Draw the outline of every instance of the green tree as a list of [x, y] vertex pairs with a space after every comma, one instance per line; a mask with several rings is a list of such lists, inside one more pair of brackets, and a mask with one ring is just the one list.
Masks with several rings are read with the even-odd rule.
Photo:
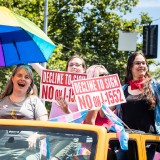
[[[108, 69], [110, 73], [118, 73], [121, 80], [121, 82], [124, 77], [125, 70], [127, 58], [131, 52], [118, 51], [118, 30], [136, 31], [138, 32], [141, 37], [142, 35], [143, 24], [149, 24], [151, 20], [146, 13], [142, 13], [139, 19], [133, 19], [129, 21], [122, 17], [129, 12], [131, 12], [132, 8], [136, 6], [139, 0], [134, 0], [130, 1], [126, 0], [121, 1], [117, 0], [73, 0], [49, 0], [48, 5], [48, 35], [53, 41], [57, 46], [57, 47], [47, 64], [47, 68], [52, 69], [61, 70], [65, 70], [66, 60], [71, 56], [75, 54], [79, 54], [84, 58], [88, 66], [95, 64], [102, 64]], [[44, 16], [44, 0], [0, 0], [0, 5], [5, 6], [12, 10], [18, 14], [26, 17], [35, 23], [43, 30]], [[0, 76], [2, 77], [0, 85], [0, 91], [7, 81], [9, 76], [11, 73], [12, 66], [8, 68], [0, 68]], [[36, 73], [35, 73], [35, 81], [38, 87], [40, 78]], [[142, 43], [137, 44], [137, 50], [142, 50]]]

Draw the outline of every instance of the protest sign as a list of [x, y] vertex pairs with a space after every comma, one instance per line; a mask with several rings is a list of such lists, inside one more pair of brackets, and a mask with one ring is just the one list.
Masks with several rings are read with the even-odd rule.
[[86, 78], [86, 74], [71, 73], [67, 72], [58, 71], [48, 70], [43, 70], [42, 73], [41, 77], [40, 90], [40, 98], [46, 101], [55, 101], [59, 96], [63, 98], [68, 102], [74, 102], [75, 100], [73, 91], [71, 83], [72, 79], [73, 80], [85, 79]]
[[72, 81], [72, 86], [74, 91], [75, 97], [78, 107], [79, 110], [88, 109], [94, 109], [102, 106], [102, 103], [105, 103], [108, 107], [111, 106], [122, 103], [126, 102], [121, 86], [118, 75], [116, 74], [112, 74], [114, 75], [111, 75], [103, 77], [92, 78], [83, 80], [76, 80]]

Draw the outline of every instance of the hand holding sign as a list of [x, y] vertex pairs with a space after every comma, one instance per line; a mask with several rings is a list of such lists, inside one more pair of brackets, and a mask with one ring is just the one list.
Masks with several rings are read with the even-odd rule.
[[82, 80], [78, 80], [72, 81], [72, 85], [74, 90], [76, 101], [79, 108], [79, 110], [87, 109], [100, 108], [104, 102], [105, 102], [107, 106], [113, 106], [117, 104], [123, 103], [125, 102], [125, 98], [123, 93], [119, 79], [117, 74], [112, 74], [114, 75], [111, 75], [103, 77], [93, 78]]
[[54, 101], [58, 100], [58, 97], [64, 98], [66, 102], [75, 102], [75, 99], [73, 91], [71, 84], [72, 79], [73, 80], [84, 79], [86, 78], [86, 74], [72, 73], [65, 72], [59, 71], [47, 70], [43, 70], [42, 73], [41, 77], [40, 92], [40, 98], [47, 101]]
[[57, 100], [58, 103], [60, 108], [67, 114], [71, 113], [71, 111], [69, 109], [67, 102], [65, 101], [66, 100], [61, 97], [58, 97]]

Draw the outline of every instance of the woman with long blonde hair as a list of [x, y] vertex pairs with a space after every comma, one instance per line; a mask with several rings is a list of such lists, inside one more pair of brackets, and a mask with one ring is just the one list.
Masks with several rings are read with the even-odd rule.
[[[89, 111], [85, 119], [84, 123], [86, 124], [90, 124], [94, 125], [103, 126], [109, 129], [109, 128], [112, 123], [108, 118], [104, 117], [103, 111], [100, 109], [96, 110], [93, 110]], [[91, 66], [86, 70], [87, 78], [93, 78], [105, 76], [109, 75], [109, 73], [106, 68], [102, 65], [93, 65]]]

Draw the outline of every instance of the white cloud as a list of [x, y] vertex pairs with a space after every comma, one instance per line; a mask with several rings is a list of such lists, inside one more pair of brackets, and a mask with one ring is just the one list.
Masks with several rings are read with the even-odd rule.
[[135, 7], [142, 8], [147, 8], [160, 7], [160, 0], [139, 0], [139, 2], [137, 6]]

